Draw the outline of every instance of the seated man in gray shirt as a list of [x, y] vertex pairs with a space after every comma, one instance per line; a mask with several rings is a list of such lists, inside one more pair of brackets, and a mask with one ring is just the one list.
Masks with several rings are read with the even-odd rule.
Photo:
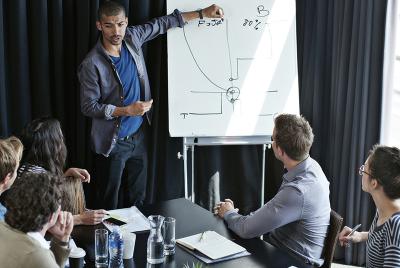
[[282, 183], [278, 192], [271, 200], [259, 209], [247, 216], [240, 215], [231, 200], [227, 199], [215, 206], [214, 211], [228, 223], [228, 227], [241, 237], [246, 238], [251, 238], [266, 234], [265, 238], [272, 244], [289, 252], [306, 263], [319, 266], [323, 265], [322, 252], [330, 218], [329, 183], [319, 164], [309, 156], [309, 151], [313, 142], [313, 134], [310, 125], [303, 117], [289, 114], [281, 114], [275, 118], [275, 125], [272, 136], [272, 147], [276, 158], [284, 163], [285, 171]]

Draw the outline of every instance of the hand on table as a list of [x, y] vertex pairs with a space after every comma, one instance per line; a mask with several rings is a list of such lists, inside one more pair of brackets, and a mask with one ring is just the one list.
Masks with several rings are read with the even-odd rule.
[[82, 213], [78, 215], [74, 215], [75, 226], [76, 225], [95, 225], [101, 223], [107, 212], [108, 211], [102, 210], [104, 209], [100, 209], [98, 210], [86, 210]]
[[217, 203], [215, 207], [214, 208], [214, 214], [217, 215], [222, 218], [224, 217], [225, 213], [231, 210], [235, 210], [237, 213], [238, 211], [238, 209], [235, 209], [233, 201], [229, 199], [225, 199], [225, 200], [226, 201]]

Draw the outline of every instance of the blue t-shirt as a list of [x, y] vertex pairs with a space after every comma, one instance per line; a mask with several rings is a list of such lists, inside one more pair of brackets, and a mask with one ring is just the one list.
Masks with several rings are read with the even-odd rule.
[[[110, 56], [115, 66], [121, 81], [123, 87], [124, 99], [124, 107], [140, 100], [140, 85], [137, 68], [133, 58], [129, 52], [124, 42], [123, 41], [120, 57], [116, 57]], [[134, 133], [138, 130], [143, 120], [141, 116], [122, 116], [120, 128], [118, 136], [122, 138]]]
[[7, 211], [7, 210], [0, 202], [0, 221], [4, 221], [4, 217]]

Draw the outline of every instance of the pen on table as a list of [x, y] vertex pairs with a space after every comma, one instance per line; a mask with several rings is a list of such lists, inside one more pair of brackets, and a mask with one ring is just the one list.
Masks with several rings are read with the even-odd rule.
[[355, 226], [347, 236], [347, 238], [348, 238], [355, 233], [355, 231], [359, 229], [361, 226], [361, 224], [359, 224]]
[[203, 231], [200, 237], [199, 240], [201, 242], [204, 238], [206, 231], [204, 233]]

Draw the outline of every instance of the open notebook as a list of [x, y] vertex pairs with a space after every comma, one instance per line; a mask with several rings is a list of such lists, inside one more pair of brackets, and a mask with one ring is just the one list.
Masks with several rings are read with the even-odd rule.
[[[209, 258], [213, 260], [225, 259], [232, 259], [225, 257], [233, 256], [238, 257], [245, 256], [249, 255], [245, 248], [231, 241], [223, 236], [219, 234], [214, 231], [206, 231], [202, 237], [202, 233], [175, 240], [177, 243], [191, 250], [196, 250], [200, 252]], [[243, 253], [245, 254], [238, 254]]]

